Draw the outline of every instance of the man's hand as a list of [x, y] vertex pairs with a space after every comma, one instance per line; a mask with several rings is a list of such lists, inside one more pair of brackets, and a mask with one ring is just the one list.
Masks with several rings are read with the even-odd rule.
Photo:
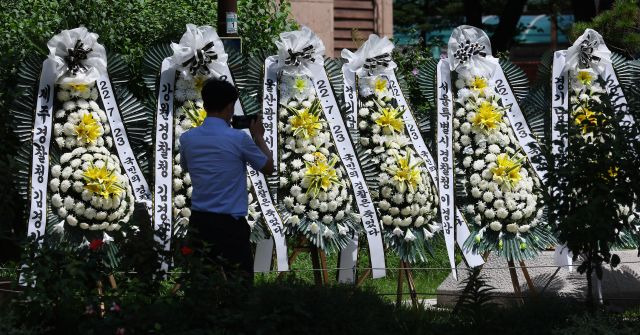
[[261, 170], [262, 174], [268, 175], [273, 174], [274, 170], [272, 154], [264, 140], [264, 134], [265, 130], [262, 121], [262, 116], [259, 116], [258, 118], [251, 121], [249, 128], [251, 134], [255, 143], [267, 157], [267, 161], [265, 165]]
[[263, 138], [265, 130], [262, 121], [262, 116], [259, 116], [258, 118], [251, 120], [249, 127], [250, 132], [255, 142], [258, 138]]

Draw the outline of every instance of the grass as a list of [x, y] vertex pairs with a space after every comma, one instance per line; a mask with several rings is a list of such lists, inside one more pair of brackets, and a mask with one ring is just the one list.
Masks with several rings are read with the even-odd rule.
[[[413, 264], [414, 269], [427, 267], [444, 269], [423, 270], [419, 269], [413, 271], [416, 290], [421, 298], [433, 298], [437, 288], [450, 273], [447, 253], [443, 238], [435, 238], [433, 245], [433, 256], [428, 258], [426, 262]], [[397, 287], [398, 270], [387, 270], [386, 277], [378, 279], [367, 278], [363, 283], [363, 287], [372, 289], [389, 300], [395, 300]], [[301, 253], [291, 266], [292, 273], [283, 276], [294, 277], [310, 284], [314, 283], [311, 258], [309, 253]], [[367, 247], [366, 243], [360, 246], [357, 268], [366, 268], [370, 266]], [[256, 283], [271, 283], [278, 280], [278, 273], [267, 273], [263, 274], [256, 274]], [[386, 268], [397, 268], [401, 266], [399, 257], [387, 251], [386, 256]], [[327, 255], [327, 268], [332, 269], [338, 267], [338, 254]], [[337, 270], [329, 270], [329, 279], [332, 284], [337, 282]], [[405, 280], [403, 284], [403, 293], [408, 294], [408, 287]], [[461, 261], [461, 256], [456, 252], [456, 262]], [[364, 270], [358, 270], [358, 276], [364, 273]]]

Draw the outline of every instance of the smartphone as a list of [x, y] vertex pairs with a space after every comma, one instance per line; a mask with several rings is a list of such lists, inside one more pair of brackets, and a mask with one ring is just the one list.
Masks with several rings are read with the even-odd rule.
[[232, 117], [231, 124], [234, 129], [244, 129], [249, 128], [250, 125], [252, 121], [257, 119], [258, 115], [256, 114], [252, 114], [254, 115], [233, 115]]

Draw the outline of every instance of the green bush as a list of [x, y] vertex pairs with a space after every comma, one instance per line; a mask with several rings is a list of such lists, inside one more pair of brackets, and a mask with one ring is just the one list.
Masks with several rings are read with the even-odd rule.
[[[210, 0], [88, 0], [84, 1], [66, 0], [15, 0], [0, 2], [0, 110], [0, 190], [0, 204], [0, 260], [15, 259], [19, 251], [15, 244], [10, 242], [11, 238], [25, 236], [26, 227], [22, 219], [24, 206], [12, 185], [12, 172], [15, 166], [13, 157], [19, 145], [8, 127], [8, 110], [11, 102], [17, 95], [15, 75], [21, 62], [30, 55], [47, 55], [46, 41], [64, 29], [70, 29], [83, 25], [99, 35], [99, 40], [109, 51], [122, 54], [133, 70], [133, 76], [128, 86], [138, 98], [146, 98], [149, 93], [143, 84], [140, 71], [143, 54], [146, 49], [156, 44], [179, 40], [187, 23], [216, 26], [216, 1]], [[290, 16], [290, 4], [286, 1], [275, 2], [268, 0], [238, 0], [239, 29], [245, 53], [272, 45], [272, 40], [281, 32], [296, 27]]]

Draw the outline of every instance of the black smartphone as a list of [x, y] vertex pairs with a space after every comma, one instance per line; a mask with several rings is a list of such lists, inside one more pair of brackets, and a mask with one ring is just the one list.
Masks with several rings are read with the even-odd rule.
[[256, 114], [252, 114], [254, 115], [233, 115], [232, 117], [231, 124], [234, 129], [244, 129], [249, 128], [250, 125], [252, 121], [257, 119], [258, 115]]

